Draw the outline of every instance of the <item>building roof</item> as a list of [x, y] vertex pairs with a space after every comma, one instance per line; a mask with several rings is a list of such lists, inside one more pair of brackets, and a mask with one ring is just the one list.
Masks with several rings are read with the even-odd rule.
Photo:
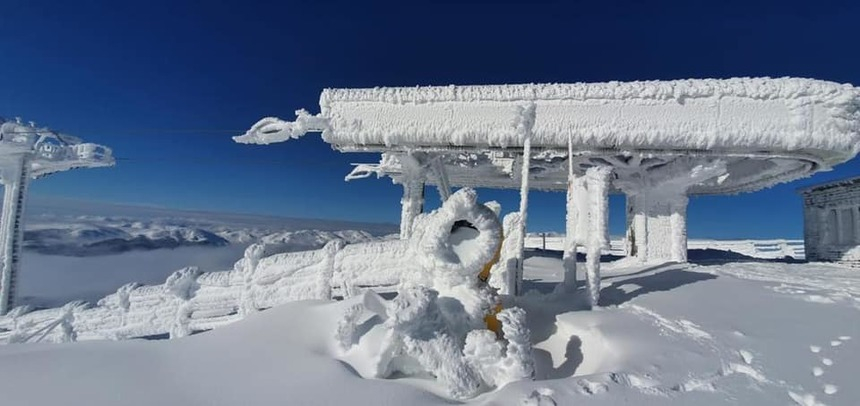
[[854, 86], [807, 79], [738, 78], [723, 80], [710, 79], [670, 81], [423, 87], [356, 89], [326, 89], [320, 96], [321, 115], [329, 120], [322, 138], [339, 149], [385, 151], [399, 147], [514, 147], [523, 146], [522, 115], [532, 113], [531, 142], [534, 147], [566, 149], [569, 140], [578, 149], [679, 150], [705, 150], [799, 152], [808, 153], [828, 166], [846, 161], [860, 151], [860, 93]]
[[852, 177], [846, 178], [841, 179], [805, 187], [797, 189], [798, 193], [804, 194], [817, 192], [838, 187], [855, 185], [860, 184], [860, 176], [856, 176]]

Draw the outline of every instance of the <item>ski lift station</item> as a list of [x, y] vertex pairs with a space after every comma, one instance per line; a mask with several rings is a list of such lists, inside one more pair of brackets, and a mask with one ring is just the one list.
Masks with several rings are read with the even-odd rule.
[[6, 120], [0, 117], [0, 180], [4, 188], [2, 215], [0, 219], [0, 250], [3, 262], [0, 277], [0, 315], [6, 314], [15, 304], [16, 284], [20, 263], [21, 247], [23, 236], [23, 214], [28, 186], [30, 180], [71, 169], [112, 166], [114, 162], [111, 150], [104, 146], [83, 142], [79, 139], [30, 124], [26, 125], [17, 120]]
[[265, 117], [235, 141], [242, 143], [263, 144], [288, 141], [311, 132], [321, 132], [323, 140], [342, 152], [381, 152], [380, 162], [357, 165], [346, 180], [376, 175], [389, 177], [403, 187], [401, 238], [409, 238], [413, 221], [422, 211], [424, 185], [435, 185], [444, 201], [455, 187], [509, 188], [521, 190], [519, 233], [520, 265], [529, 189], [567, 192], [565, 284], [575, 283], [575, 254], [577, 246], [585, 246], [589, 293], [596, 295], [600, 250], [607, 246], [607, 195], [615, 192], [627, 196], [627, 255], [635, 262], [684, 262], [687, 258], [686, 210], [689, 196], [734, 194], [754, 191], [812, 175], [854, 158], [860, 145], [860, 93], [852, 85], [798, 78], [738, 78], [728, 79], [560, 84], [414, 87], [322, 90], [318, 114], [298, 110], [294, 121]]

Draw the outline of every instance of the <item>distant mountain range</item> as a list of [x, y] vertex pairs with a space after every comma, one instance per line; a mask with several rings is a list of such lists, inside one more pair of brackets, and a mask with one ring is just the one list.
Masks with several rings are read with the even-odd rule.
[[242, 214], [179, 210], [153, 207], [114, 204], [66, 199], [35, 197], [28, 204], [25, 221], [24, 250], [49, 255], [74, 256], [78, 257], [116, 254], [130, 251], [150, 250], [194, 246], [223, 246], [231, 244], [248, 244], [268, 235], [285, 231], [306, 230], [337, 231], [350, 229], [366, 231], [372, 235], [384, 235], [397, 232], [398, 227], [392, 224], [364, 223], [315, 219], [303, 219]]

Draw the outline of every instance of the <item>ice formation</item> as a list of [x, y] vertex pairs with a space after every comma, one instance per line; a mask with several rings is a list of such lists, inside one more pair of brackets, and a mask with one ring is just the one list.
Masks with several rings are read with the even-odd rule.
[[[686, 212], [689, 195], [751, 192], [812, 174], [853, 158], [860, 150], [860, 92], [851, 85], [799, 78], [736, 78], [665, 81], [384, 88], [362, 89], [326, 89], [321, 93], [319, 115], [301, 109], [293, 123], [268, 116], [235, 140], [241, 143], [269, 144], [300, 137], [309, 132], [321, 132], [323, 140], [344, 152], [382, 152], [379, 163], [357, 165], [346, 180], [385, 175], [403, 187], [401, 237], [409, 237], [413, 220], [420, 214], [424, 185], [436, 185], [443, 200], [449, 197], [451, 187], [519, 188], [520, 192], [519, 227], [526, 227], [529, 189], [568, 192], [565, 275], [561, 290], [575, 289], [575, 246], [586, 247], [589, 254], [586, 267], [592, 299], [596, 300], [599, 276], [597, 258], [605, 244], [601, 206], [607, 193], [624, 193], [628, 199], [626, 254], [638, 263], [686, 262], [687, 258]], [[495, 277], [496, 287], [519, 295], [523, 247], [514, 245], [510, 254], [514, 278], [506, 283]], [[587, 181], [589, 171], [611, 172], [606, 181]]]
[[[512, 381], [531, 377], [533, 373], [530, 339], [525, 323], [525, 312], [518, 308], [503, 309], [495, 316], [501, 324], [505, 344], [499, 341], [495, 333], [487, 329], [486, 318], [497, 305], [498, 299], [491, 288], [479, 280], [478, 276], [483, 266], [492, 260], [497, 247], [501, 242], [501, 226], [495, 213], [489, 207], [477, 203], [475, 193], [470, 189], [461, 189], [444, 202], [440, 209], [417, 218], [410, 239], [401, 241], [420, 248], [411, 251], [422, 255], [409, 255], [409, 250], [400, 251], [413, 266], [400, 271], [396, 297], [388, 302], [372, 292], [365, 292], [360, 303], [347, 308], [335, 334], [344, 354], [344, 359], [365, 377], [383, 378], [398, 374], [412, 375], [429, 372], [444, 385], [449, 395], [456, 398], [469, 398], [486, 388], [498, 387]], [[468, 220], [469, 226], [452, 230], [458, 221]], [[361, 338], [382, 335], [383, 339], [375, 340]], [[376, 319], [377, 324], [368, 329], [367, 322]], [[357, 335], [360, 324], [366, 331]], [[348, 288], [344, 290], [348, 296], [354, 291]]]
[[297, 231], [281, 233], [264, 238], [246, 249], [244, 255], [230, 271], [204, 273], [193, 267], [178, 270], [161, 285], [149, 286], [130, 283], [92, 305], [80, 302], [73, 302], [62, 308], [35, 310], [29, 307], [16, 307], [4, 316], [0, 316], [0, 343], [42, 341], [55, 342], [106, 339], [123, 339], [164, 335], [180, 337], [232, 323], [251, 313], [291, 301], [310, 299], [331, 299], [341, 288], [332, 286], [336, 256], [349, 242], [357, 245], [373, 240], [367, 233], [346, 231], [337, 233]]
[[800, 78], [735, 78], [723, 80], [716, 79], [594, 83], [419, 87], [356, 89], [326, 89], [320, 97], [321, 114], [317, 116], [300, 109], [293, 123], [270, 117], [262, 120], [236, 141], [248, 143], [271, 143], [299, 137], [310, 131], [323, 131], [324, 140], [340, 147], [484, 145], [490, 147], [523, 146], [523, 141], [511, 121], [523, 103], [534, 103], [537, 109], [533, 140], [536, 145], [566, 147], [571, 136], [576, 149], [629, 149], [738, 150], [813, 151], [824, 162], [838, 163], [858, 153], [857, 90], [850, 85]]
[[3, 263], [0, 272], [0, 315], [6, 314], [15, 304], [17, 277], [19, 267], [23, 234], [22, 218], [30, 180], [54, 173], [76, 168], [111, 166], [115, 163], [110, 149], [96, 144], [83, 143], [78, 139], [43, 128], [37, 127], [32, 123], [25, 125], [18, 120], [8, 121], [0, 117], [0, 179], [4, 187], [3, 211], [0, 217], [0, 247]]

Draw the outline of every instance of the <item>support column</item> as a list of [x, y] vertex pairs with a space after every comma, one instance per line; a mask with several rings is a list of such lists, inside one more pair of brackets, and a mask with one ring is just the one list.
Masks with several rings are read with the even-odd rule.
[[520, 202], [519, 211], [521, 216], [520, 229], [521, 238], [518, 242], [518, 254], [515, 283], [514, 291], [516, 295], [520, 295], [522, 291], [524, 267], [524, 245], [527, 228], [527, 216], [530, 166], [530, 151], [531, 147], [530, 137], [525, 138], [523, 152], [523, 164], [521, 174], [521, 179]]
[[634, 256], [642, 262], [687, 262], [687, 244], [686, 213], [688, 198], [684, 191], [664, 191], [659, 197], [646, 192], [628, 195], [628, 204], [632, 206], [627, 214], [633, 218], [629, 220], [632, 229], [630, 233], [635, 243]]
[[578, 176], [574, 173], [572, 144], [569, 140], [568, 151], [568, 185], [566, 201], [566, 221], [565, 236], [563, 254], [563, 263], [564, 275], [562, 285], [562, 289], [566, 292], [571, 292], [575, 291], [577, 282], [577, 250], [578, 244], [577, 237], [577, 226], [580, 207], [576, 204], [577, 188], [583, 184], [583, 176]]
[[4, 190], [4, 198], [2, 210], [0, 217], [0, 253], [2, 253], [2, 273], [0, 273], [0, 315], [4, 315], [15, 306], [17, 279], [20, 265], [21, 245], [23, 237], [23, 228], [22, 219], [27, 190], [29, 182], [29, 174], [26, 157], [21, 157], [15, 165], [6, 169], [3, 174]]
[[535, 120], [535, 103], [531, 103], [517, 107], [517, 117], [516, 128], [519, 136], [523, 143], [523, 149], [521, 175], [520, 204], [519, 211], [521, 216], [520, 231], [521, 238], [517, 243], [517, 265], [514, 291], [516, 295], [520, 295], [522, 291], [524, 264], [524, 246], [527, 227], [527, 216], [531, 150], [531, 141], [532, 131]]
[[587, 187], [589, 198], [589, 212], [588, 221], [589, 227], [586, 258], [586, 279], [588, 291], [589, 304], [592, 308], [598, 306], [600, 290], [600, 259], [602, 249], [607, 248], [609, 243], [608, 234], [608, 193], [611, 168], [607, 167], [591, 167], [586, 172]]
[[411, 179], [403, 181], [403, 196], [401, 200], [401, 206], [400, 239], [408, 239], [412, 233], [412, 226], [416, 217], [423, 212], [425, 183], [421, 181]]
[[625, 256], [630, 257], [635, 257], [637, 251], [635, 235], [633, 226], [634, 216], [632, 211], [633, 207], [632, 201], [633, 197], [630, 195], [625, 195], [625, 231], [624, 244]]
[[687, 231], [686, 212], [689, 199], [685, 193], [674, 197], [669, 203], [671, 234], [670, 232], [671, 244], [670, 260], [677, 262], [687, 262]]
[[642, 209], [643, 203], [638, 195], [626, 193], [627, 239], [626, 256], [644, 259], [648, 250], [647, 237], [648, 218]]

